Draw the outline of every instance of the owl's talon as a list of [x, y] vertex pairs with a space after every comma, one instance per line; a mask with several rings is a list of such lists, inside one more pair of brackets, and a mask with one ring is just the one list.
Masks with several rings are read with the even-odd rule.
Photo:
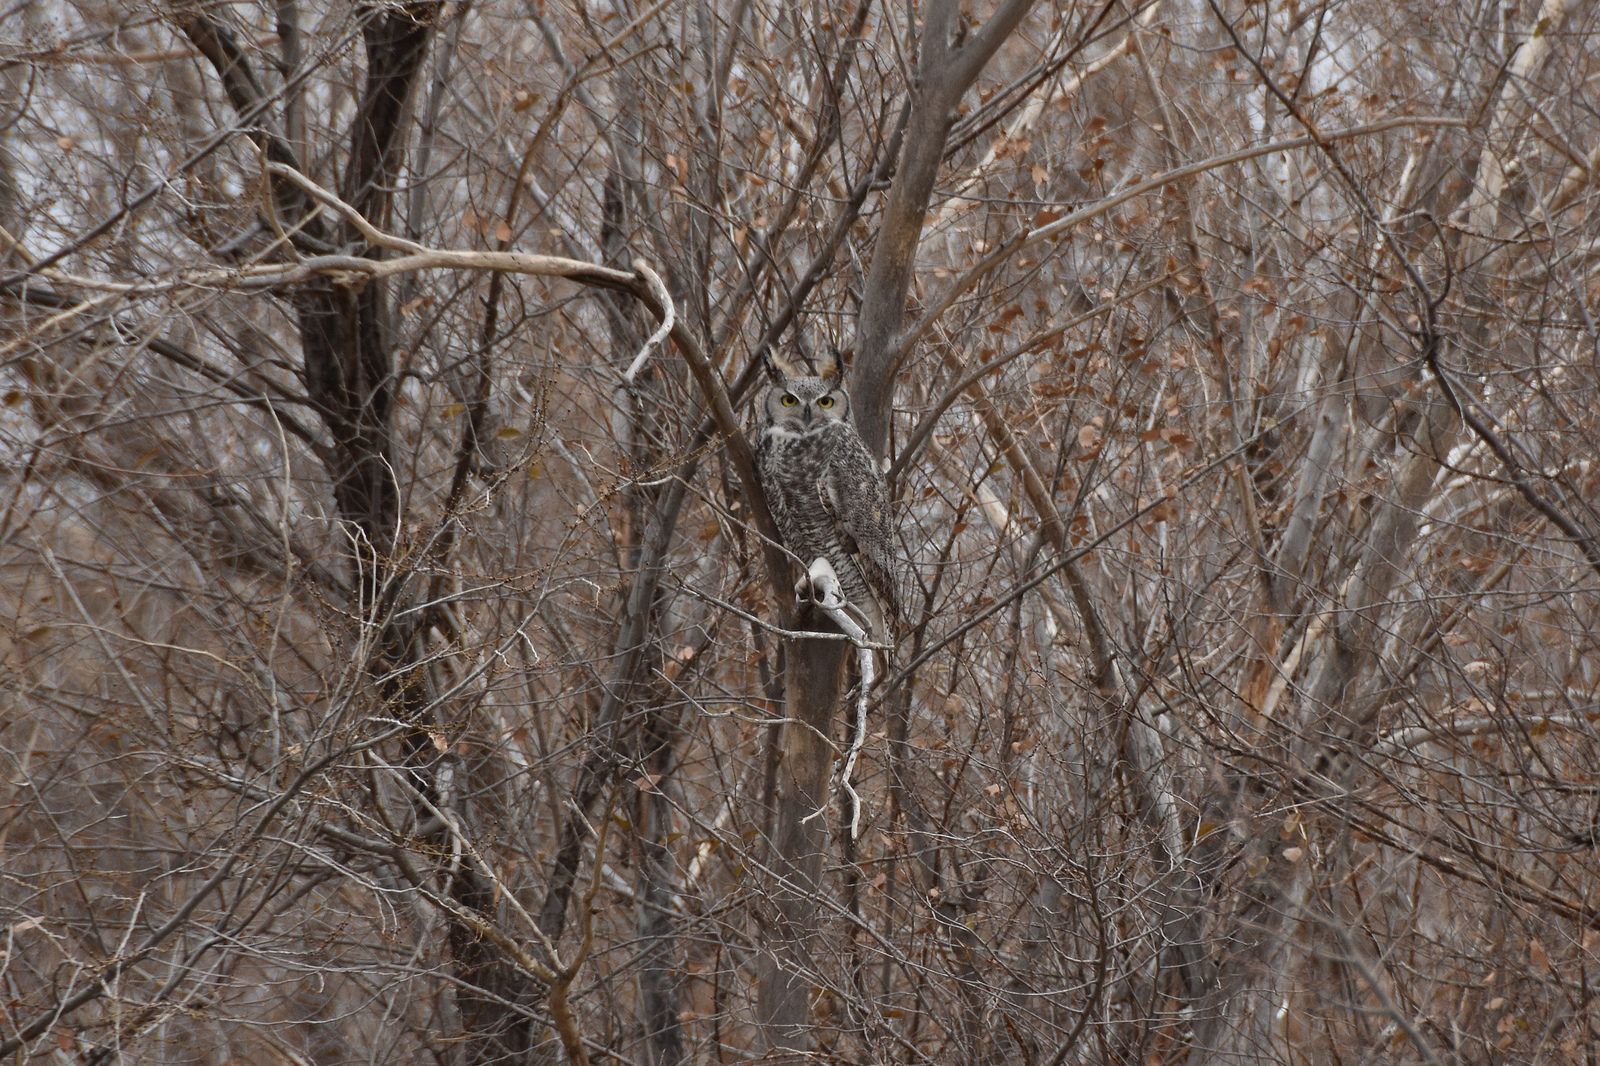
[[815, 602], [813, 587], [808, 574], [803, 574], [796, 582], [794, 588], [794, 594], [797, 606], [808, 606]]

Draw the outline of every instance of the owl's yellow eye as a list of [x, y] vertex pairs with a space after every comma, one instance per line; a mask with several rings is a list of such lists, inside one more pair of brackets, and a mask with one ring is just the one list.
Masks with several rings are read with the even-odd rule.
[[799, 401], [793, 394], [786, 394], [781, 397], [781, 404], [786, 407], [792, 407], [798, 405]]
[[818, 399], [817, 403], [818, 407], [825, 408], [831, 408], [835, 402], [831, 396], [825, 396]]

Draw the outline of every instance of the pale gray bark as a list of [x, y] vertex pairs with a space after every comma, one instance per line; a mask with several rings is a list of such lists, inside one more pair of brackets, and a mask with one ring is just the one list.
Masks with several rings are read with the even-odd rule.
[[760, 956], [757, 1016], [771, 1048], [804, 1052], [814, 1045], [808, 1014], [809, 992], [816, 984], [817, 967], [811, 953], [819, 919], [818, 896], [824, 889], [822, 875], [828, 842], [827, 813], [832, 798], [829, 779], [834, 759], [838, 697], [848, 646], [838, 641], [793, 641], [788, 644], [784, 679], [787, 722], [782, 728], [778, 775], [779, 804], [776, 819], [767, 935]]
[[855, 330], [855, 362], [850, 375], [852, 406], [859, 431], [870, 451], [881, 456], [886, 446], [898, 366], [892, 365], [927, 211], [959, 103], [997, 49], [1028, 14], [1034, 0], [1003, 0], [980, 30], [968, 40], [961, 6], [951, 0], [934, 0], [925, 9], [911, 116], [895, 179], [884, 208]]

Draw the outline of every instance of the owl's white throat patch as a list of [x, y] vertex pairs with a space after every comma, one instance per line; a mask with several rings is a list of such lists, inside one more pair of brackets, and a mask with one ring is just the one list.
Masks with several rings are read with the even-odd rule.
[[774, 439], [790, 441], [800, 440], [816, 434], [824, 428], [826, 423], [816, 425], [809, 429], [794, 429], [791, 424], [779, 423], [773, 423], [765, 428], [764, 432], [766, 436]]

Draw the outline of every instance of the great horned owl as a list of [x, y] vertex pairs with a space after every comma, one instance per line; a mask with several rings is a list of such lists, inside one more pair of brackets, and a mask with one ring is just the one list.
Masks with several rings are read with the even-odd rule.
[[758, 443], [758, 464], [766, 501], [787, 548], [807, 566], [819, 556], [828, 559], [839, 578], [843, 595], [865, 616], [873, 641], [891, 642], [899, 605], [884, 479], [852, 423], [849, 398], [843, 387], [840, 360], [835, 354], [822, 357], [818, 375], [801, 374], [792, 363], [774, 355], [768, 357], [767, 370], [772, 383], [764, 399]]

